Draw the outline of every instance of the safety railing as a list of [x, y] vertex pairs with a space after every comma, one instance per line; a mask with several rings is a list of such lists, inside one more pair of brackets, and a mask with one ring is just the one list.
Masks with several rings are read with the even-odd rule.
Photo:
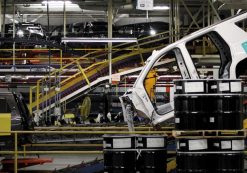
[[[57, 94], [61, 93], [72, 86], [79, 82], [86, 80], [86, 85], [90, 85], [91, 82], [89, 78], [106, 68], [108, 65], [108, 60], [102, 61], [102, 57], [105, 60], [108, 53], [106, 48], [106, 50], [102, 52], [102, 49], [94, 52], [91, 52], [62, 67], [61, 69], [53, 71], [50, 75], [42, 79], [37, 82], [37, 86], [30, 89], [30, 94], [36, 93], [35, 100], [33, 101], [34, 97], [30, 96], [32, 99], [30, 103], [30, 111], [32, 111], [35, 107], [37, 111], [41, 107], [40, 103], [44, 102], [48, 99], [50, 99]], [[158, 49], [165, 46], [159, 45], [155, 47], [147, 48], [140, 48], [143, 46], [160, 41], [168, 40], [170, 36], [168, 32], [164, 32], [166, 33], [161, 33], [153, 37], [142, 38], [138, 40], [138, 44], [129, 43], [125, 43], [113, 46], [113, 50], [112, 54], [118, 56], [112, 60], [112, 64], [117, 63], [116, 64], [122, 60], [133, 57], [134, 56], [139, 55], [143, 63], [142, 53], [146, 53], [150, 52], [155, 49]], [[49, 89], [49, 93], [42, 94], [42, 84], [49, 80], [51, 75], [60, 76], [70, 69], [77, 69], [78, 72], [71, 76], [59, 82], [60, 89], [57, 93], [55, 90], [56, 87], [52, 87]], [[101, 62], [97, 62], [85, 68], [84, 69], [81, 65], [86, 58], [97, 61], [97, 60], [101, 60]], [[120, 55], [116, 55], [123, 51], [128, 51], [128, 54]], [[150, 39], [158, 37], [158, 39], [154, 40]]]
[[[63, 61], [67, 61], [70, 60], [70, 57], [64, 57], [63, 59], [63, 52], [61, 49], [53, 48], [49, 49], [45, 48], [37, 48], [33, 49], [25, 48], [17, 48], [19, 49], [15, 49], [15, 55], [13, 58], [12, 54], [8, 57], [0, 57], [0, 63], [2, 64], [17, 65], [31, 65], [35, 66], [38, 64], [47, 64], [48, 66], [49, 60], [52, 65], [59, 65], [61, 68], [63, 64]], [[5, 49], [0, 49], [0, 52], [11, 52], [14, 50], [12, 49], [7, 49], [3, 48]], [[49, 52], [57, 54], [57, 56], [53, 57], [49, 56]], [[42, 53], [41, 57], [40, 55], [39, 57], [39, 53]], [[13, 60], [16, 63], [14, 64], [13, 64]], [[25, 53], [25, 55], [21, 55], [24, 53]]]
[[[99, 130], [93, 131], [89, 130], [81, 131], [61, 130], [63, 131], [49, 131], [45, 130], [41, 131], [0, 131], [0, 136], [7, 133], [12, 135], [9, 138], [10, 142], [12, 137], [14, 138], [13, 143], [13, 150], [2, 150], [0, 151], [0, 155], [13, 155], [14, 157], [14, 172], [17, 173], [18, 171], [18, 158], [22, 158], [28, 156], [26, 155], [35, 154], [89, 154], [101, 154], [103, 153], [102, 149], [100, 150], [90, 150], [87, 148], [87, 150], [61, 150], [61, 148], [58, 150], [28, 150], [29, 147], [41, 147], [45, 149], [47, 149], [50, 147], [83, 147], [81, 148], [87, 147], [92, 147], [93, 149], [98, 147], [102, 147], [102, 143], [92, 144], [88, 143], [88, 144], [83, 143], [83, 144], [74, 143], [60, 144], [48, 144], [44, 143], [40, 144], [36, 143], [32, 144], [24, 144], [20, 145], [18, 139], [24, 135], [43, 135], [41, 134], [50, 135], [89, 135], [120, 134], [158, 134], [163, 135], [172, 134], [171, 130], [161, 131], [136, 131], [132, 132], [124, 130], [125, 131], [115, 130], [115, 129], [110, 127], [107, 131], [103, 130]], [[1, 142], [1, 137], [0, 140]]]

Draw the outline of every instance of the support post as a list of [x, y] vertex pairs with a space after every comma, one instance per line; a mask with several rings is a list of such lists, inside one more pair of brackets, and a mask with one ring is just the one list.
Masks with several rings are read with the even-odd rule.
[[32, 100], [33, 96], [32, 98], [33, 94], [32, 90], [33, 92], [32, 88], [34, 87], [30, 87], [29, 92], [29, 111], [31, 116], [32, 114], [32, 106], [33, 108], [32, 104]]
[[6, 10], [7, 6], [6, 8], [7, 2], [6, 1], [8, 0], [4, 0], [4, 4], [3, 15], [2, 24], [3, 22], [2, 28], [1, 37], [4, 37], [5, 35], [5, 20]]
[[188, 8], [184, 1], [185, 0], [180, 0], [185, 8], [187, 12], [197, 27], [199, 30], [200, 27], [196, 21], [190, 10]]
[[63, 34], [64, 32], [64, 37], [66, 37], [66, 0], [64, 0], [63, 11], [63, 32], [64, 30]]
[[222, 20], [221, 19], [218, 13], [213, 4], [211, 0], [208, 0], [209, 4], [211, 7], [213, 11], [218, 19], [218, 20]]
[[[112, 38], [112, 27], [113, 13], [112, 4], [112, 0], [108, 0], [108, 38]], [[112, 82], [112, 42], [109, 42], [108, 45], [108, 52], [109, 68], [109, 84], [113, 83]]]
[[17, 173], [18, 173], [18, 143], [17, 132], [15, 132], [14, 135], [14, 147], [15, 145], [14, 152], [14, 172]]
[[2, 31], [2, 22], [3, 24], [2, 19], [3, 21], [2, 12], [2, 1], [0, 1], [0, 34]]
[[[13, 4], [12, 2], [13, 8], [13, 41], [15, 38], [16, 29], [15, 24], [15, 1], [13, 0]], [[13, 45], [13, 64], [15, 70], [15, 45], [16, 47], [15, 42], [14, 40]]]

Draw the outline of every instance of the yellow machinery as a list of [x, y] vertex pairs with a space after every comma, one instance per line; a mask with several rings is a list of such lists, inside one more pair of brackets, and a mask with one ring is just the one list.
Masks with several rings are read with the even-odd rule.
[[247, 129], [247, 120], [246, 118], [243, 122], [243, 128], [246, 129]]
[[154, 69], [150, 71], [147, 76], [145, 80], [145, 87], [146, 91], [149, 96], [149, 97], [153, 103], [155, 100], [155, 83], [156, 85], [157, 77], [158, 77], [155, 69]]
[[[4, 131], [9, 132], [11, 131], [11, 114], [9, 113], [0, 113], [0, 131]], [[10, 135], [10, 133], [0, 133], [0, 136], [6, 136]]]
[[81, 106], [80, 107], [80, 114], [83, 121], [87, 120], [88, 117], [90, 113], [91, 107], [91, 101], [90, 97], [86, 96], [88, 97], [85, 97]]

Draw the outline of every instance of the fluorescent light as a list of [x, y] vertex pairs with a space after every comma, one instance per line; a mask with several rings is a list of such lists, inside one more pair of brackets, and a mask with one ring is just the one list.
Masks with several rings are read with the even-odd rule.
[[153, 10], [169, 10], [171, 8], [168, 6], [155, 6], [154, 5]]
[[103, 42], [107, 43], [110, 42], [123, 42], [121, 43], [128, 42], [137, 42], [137, 39], [135, 38], [93, 38], [77, 37], [64, 37], [63, 39], [62, 37], [62, 42], [66, 43], [71, 42], [81, 42], [90, 43], [94, 42], [92, 43]]
[[77, 10], [81, 11], [81, 10], [78, 4], [75, 4], [70, 1], [66, 0], [66, 1], [61, 0], [59, 1], [50, 1], [46, 2], [48, 1], [44, 0], [42, 3], [43, 6], [46, 6], [48, 2], [50, 9], [51, 7], [54, 10], [63, 10], [64, 5], [66, 6], [66, 10], [79, 11]]
[[[48, 1], [48, 4], [51, 5], [63, 5], [64, 3], [64, 1], [60, 1], [62, 0], [58, 1]], [[73, 2], [69, 1], [66, 0], [65, 2], [66, 6], [68, 4], [73, 4], [71, 3]], [[47, 5], [47, 1], [45, 0], [42, 2], [42, 4]]]

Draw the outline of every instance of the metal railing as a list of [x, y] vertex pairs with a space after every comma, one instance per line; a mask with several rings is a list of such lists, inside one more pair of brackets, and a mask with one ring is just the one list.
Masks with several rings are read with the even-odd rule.
[[[33, 101], [34, 96], [30, 96], [31, 99], [29, 107], [31, 112], [35, 107], [38, 111], [40, 107], [40, 103], [42, 103], [53, 97], [57, 94], [59, 94], [79, 82], [86, 80], [87, 85], [90, 85], [91, 82], [89, 78], [94, 75], [108, 66], [108, 60], [102, 61], [102, 58], [105, 58], [108, 53], [107, 49], [106, 48], [104, 52], [98, 50], [94, 52], [91, 52], [81, 57], [57, 70], [53, 71], [50, 75], [54, 75], [57, 76], [61, 75], [65, 73], [70, 69], [76, 69], [79, 71], [72, 76], [62, 80], [60, 83], [61, 88], [57, 93], [54, 86], [49, 89], [49, 92], [44, 95], [42, 92], [42, 85], [47, 82], [51, 80], [48, 75], [46, 77], [37, 81], [37, 86], [30, 88], [30, 94], [35, 93], [35, 100]], [[151, 52], [152, 51], [164, 47], [164, 45], [160, 45], [149, 48], [140, 48], [140, 46], [143, 46], [161, 41], [168, 40], [170, 36], [169, 37], [169, 32], [163, 32], [165, 33], [160, 33], [154, 37], [155, 36], [151, 36], [144, 38], [139, 39], [137, 44], [129, 43], [125, 43], [114, 46], [112, 54], [117, 54], [122, 52], [120, 51], [128, 51], [128, 53], [120, 55], [116, 55], [117, 57], [113, 59], [112, 63], [114, 64], [119, 62], [125, 59], [130, 58], [139, 54], [142, 62], [143, 62], [143, 58], [142, 54]], [[96, 60], [101, 58], [101, 62], [97, 62], [85, 68], [80, 65], [85, 58], [92, 59]], [[156, 39], [151, 39], [151, 38], [159, 37]]]
[[89, 150], [85, 151], [81, 150], [62, 150], [57, 151], [51, 150], [52, 151], [44, 150], [38, 150], [40, 151], [32, 150], [27, 150], [28, 147], [42, 147], [46, 148], [53, 147], [102, 147], [103, 143], [97, 144], [71, 144], [73, 143], [67, 144], [44, 144], [46, 143], [40, 144], [28, 144], [22, 145], [23, 150], [21, 150], [19, 144], [18, 137], [22, 135], [36, 135], [40, 134], [51, 135], [57, 134], [55, 135], [94, 135], [115, 134], [156, 134], [165, 135], [173, 133], [169, 130], [163, 131], [136, 131], [132, 132], [128, 131], [123, 131], [117, 130], [116, 132], [116, 129], [121, 129], [115, 127], [115, 129], [110, 127], [109, 126], [108, 131], [101, 130], [93, 131], [92, 131], [88, 129], [87, 131], [67, 131], [69, 130], [63, 131], [49, 131], [45, 130], [41, 131], [0, 131], [0, 135], [3, 134], [10, 133], [14, 138], [13, 143], [14, 141], [14, 149], [9, 151], [4, 150], [0, 151], [0, 155], [13, 155], [14, 157], [14, 173], [18, 173], [18, 158], [21, 154], [25, 157], [30, 154], [101, 154], [104, 152], [101, 150]]

